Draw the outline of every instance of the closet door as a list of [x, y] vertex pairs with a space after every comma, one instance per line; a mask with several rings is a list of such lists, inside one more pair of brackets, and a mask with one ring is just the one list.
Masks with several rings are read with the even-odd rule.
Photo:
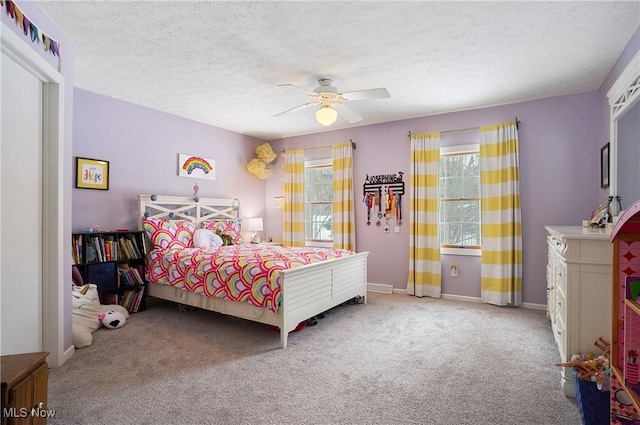
[[3, 52], [1, 56], [1, 107], [0, 196], [0, 327], [1, 340], [0, 349], [2, 355], [42, 351], [42, 248], [43, 244], [42, 165], [43, 86], [40, 80], [11, 57]]

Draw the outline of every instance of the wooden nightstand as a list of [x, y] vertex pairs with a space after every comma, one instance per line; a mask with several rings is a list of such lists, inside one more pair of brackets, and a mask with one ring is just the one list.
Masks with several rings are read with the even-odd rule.
[[44, 352], [0, 356], [1, 391], [2, 425], [23, 424], [47, 424], [48, 366], [45, 360], [49, 353]]

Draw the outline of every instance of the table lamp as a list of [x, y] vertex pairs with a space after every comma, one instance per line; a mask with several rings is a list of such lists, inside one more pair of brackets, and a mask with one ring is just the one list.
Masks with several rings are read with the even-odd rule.
[[248, 232], [252, 232], [251, 243], [259, 243], [262, 241], [261, 236], [259, 232], [263, 231], [263, 218], [248, 218]]

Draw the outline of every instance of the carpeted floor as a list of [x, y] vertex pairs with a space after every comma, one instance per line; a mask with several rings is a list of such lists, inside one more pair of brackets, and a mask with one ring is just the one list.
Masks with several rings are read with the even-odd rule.
[[50, 370], [49, 407], [57, 412], [49, 424], [297, 424], [371, 424], [578, 425], [582, 422], [574, 399], [565, 397], [560, 388], [559, 357], [545, 312], [400, 295], [369, 293], [368, 305], [343, 305], [329, 311], [317, 325], [289, 335], [289, 348], [279, 349], [279, 333], [263, 325], [201, 310], [189, 313], [179, 312], [175, 303], [151, 303], [147, 311], [132, 315], [124, 327], [116, 330], [101, 329], [94, 333], [93, 346], [78, 350], [61, 368]]

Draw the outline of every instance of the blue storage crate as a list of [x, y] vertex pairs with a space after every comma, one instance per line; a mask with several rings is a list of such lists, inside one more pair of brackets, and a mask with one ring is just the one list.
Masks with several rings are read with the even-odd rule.
[[579, 379], [574, 373], [574, 378], [576, 397], [577, 402], [581, 416], [583, 425], [606, 425], [610, 423], [610, 391], [606, 390], [602, 391], [598, 389], [596, 382]]

